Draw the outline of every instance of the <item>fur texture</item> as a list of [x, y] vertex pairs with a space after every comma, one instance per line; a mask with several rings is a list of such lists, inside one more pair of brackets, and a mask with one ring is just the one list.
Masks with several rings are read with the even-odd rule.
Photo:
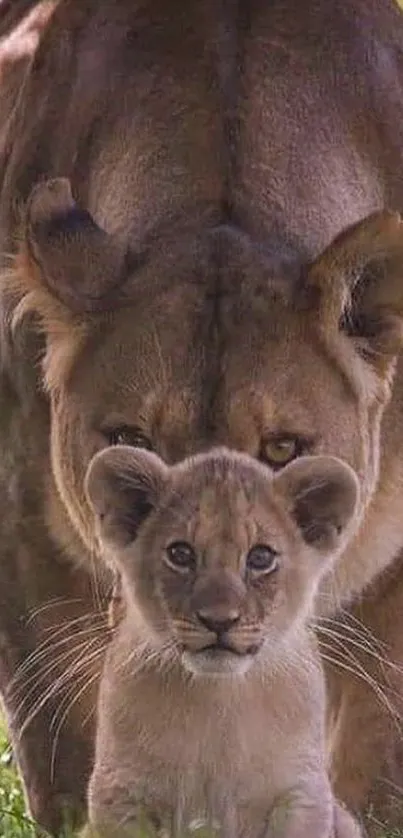
[[[109, 576], [94, 549], [94, 520], [84, 494], [84, 475], [92, 455], [112, 442], [127, 441], [152, 447], [168, 463], [223, 443], [279, 468], [293, 457], [311, 453], [340, 456], [358, 472], [361, 485], [361, 518], [354, 538], [322, 585], [316, 612], [332, 622], [322, 623], [322, 653], [329, 660], [330, 732], [334, 784], [339, 798], [364, 812], [370, 799], [379, 801], [378, 814], [389, 805], [389, 788], [402, 786], [400, 730], [403, 655], [401, 623], [403, 592], [401, 575], [403, 463], [400, 457], [403, 389], [399, 356], [402, 340], [401, 239], [403, 119], [402, 71], [403, 18], [395, 2], [372, 0], [272, 0], [188, 0], [60, 0], [44, 27], [37, 51], [20, 65], [18, 78], [0, 91], [5, 106], [0, 151], [0, 223], [4, 268], [1, 295], [0, 493], [5, 515], [1, 523], [1, 585], [5, 601], [0, 611], [2, 645], [1, 686], [33, 813], [54, 829], [64, 800], [79, 812], [91, 759], [92, 733], [82, 736], [80, 719], [88, 718], [88, 704], [66, 730], [66, 742], [78, 742], [74, 757], [61, 748], [51, 781], [52, 744], [44, 706], [40, 704], [34, 728], [22, 733], [20, 700], [11, 687], [23, 661], [33, 652], [31, 673], [45, 695], [54, 682], [40, 667], [40, 649], [49, 625], [58, 630], [61, 612], [52, 617], [51, 599], [77, 599], [68, 564], [73, 561], [80, 590], [88, 591], [96, 569], [101, 596], [106, 595]], [[86, 594], [78, 607], [82, 619], [95, 608]], [[48, 618], [46, 626], [28, 620], [33, 611]], [[46, 712], [57, 712], [53, 695]]]

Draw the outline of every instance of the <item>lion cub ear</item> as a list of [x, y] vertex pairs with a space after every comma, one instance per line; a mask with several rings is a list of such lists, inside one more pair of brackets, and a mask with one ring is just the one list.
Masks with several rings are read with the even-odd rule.
[[168, 468], [159, 457], [151, 452], [126, 446], [115, 446], [102, 451], [95, 455], [89, 465], [85, 479], [85, 492], [95, 514], [100, 535], [110, 546], [125, 547], [134, 540], [141, 525], [157, 504], [161, 493], [167, 481]]
[[345, 538], [347, 528], [357, 509], [359, 497], [359, 483], [356, 474], [348, 465], [337, 458], [324, 456], [309, 456], [299, 458], [283, 469], [274, 479], [274, 488], [286, 502], [287, 510], [292, 517], [306, 543], [325, 553], [333, 553], [341, 546]]

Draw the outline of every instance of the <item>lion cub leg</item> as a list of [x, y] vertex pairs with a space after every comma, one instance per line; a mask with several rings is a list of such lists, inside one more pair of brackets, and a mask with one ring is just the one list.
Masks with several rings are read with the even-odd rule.
[[351, 815], [349, 811], [337, 802], [335, 802], [334, 809], [334, 838], [364, 838], [364, 833], [362, 829], [355, 818]]
[[323, 778], [321, 782], [316, 781], [311, 787], [302, 788], [283, 801], [277, 804], [270, 818], [265, 838], [350, 838], [364, 838], [364, 833], [356, 820], [345, 808], [332, 798], [332, 793], [327, 779]]

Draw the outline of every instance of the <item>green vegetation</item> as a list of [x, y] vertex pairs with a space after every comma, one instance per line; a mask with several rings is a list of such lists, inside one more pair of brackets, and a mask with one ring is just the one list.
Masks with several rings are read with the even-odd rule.
[[11, 750], [9, 746], [4, 726], [0, 724], [0, 837], [5, 838], [38, 838], [39, 834], [25, 812], [25, 807], [22, 789], [13, 764]]

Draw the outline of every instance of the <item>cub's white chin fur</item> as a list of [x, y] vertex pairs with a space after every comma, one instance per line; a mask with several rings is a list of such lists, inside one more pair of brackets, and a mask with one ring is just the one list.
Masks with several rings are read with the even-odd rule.
[[207, 649], [199, 652], [192, 652], [185, 650], [182, 654], [181, 660], [185, 669], [195, 675], [215, 677], [242, 676], [248, 671], [254, 660], [254, 655], [250, 655], [246, 654], [241, 656], [226, 650], [221, 650]]

